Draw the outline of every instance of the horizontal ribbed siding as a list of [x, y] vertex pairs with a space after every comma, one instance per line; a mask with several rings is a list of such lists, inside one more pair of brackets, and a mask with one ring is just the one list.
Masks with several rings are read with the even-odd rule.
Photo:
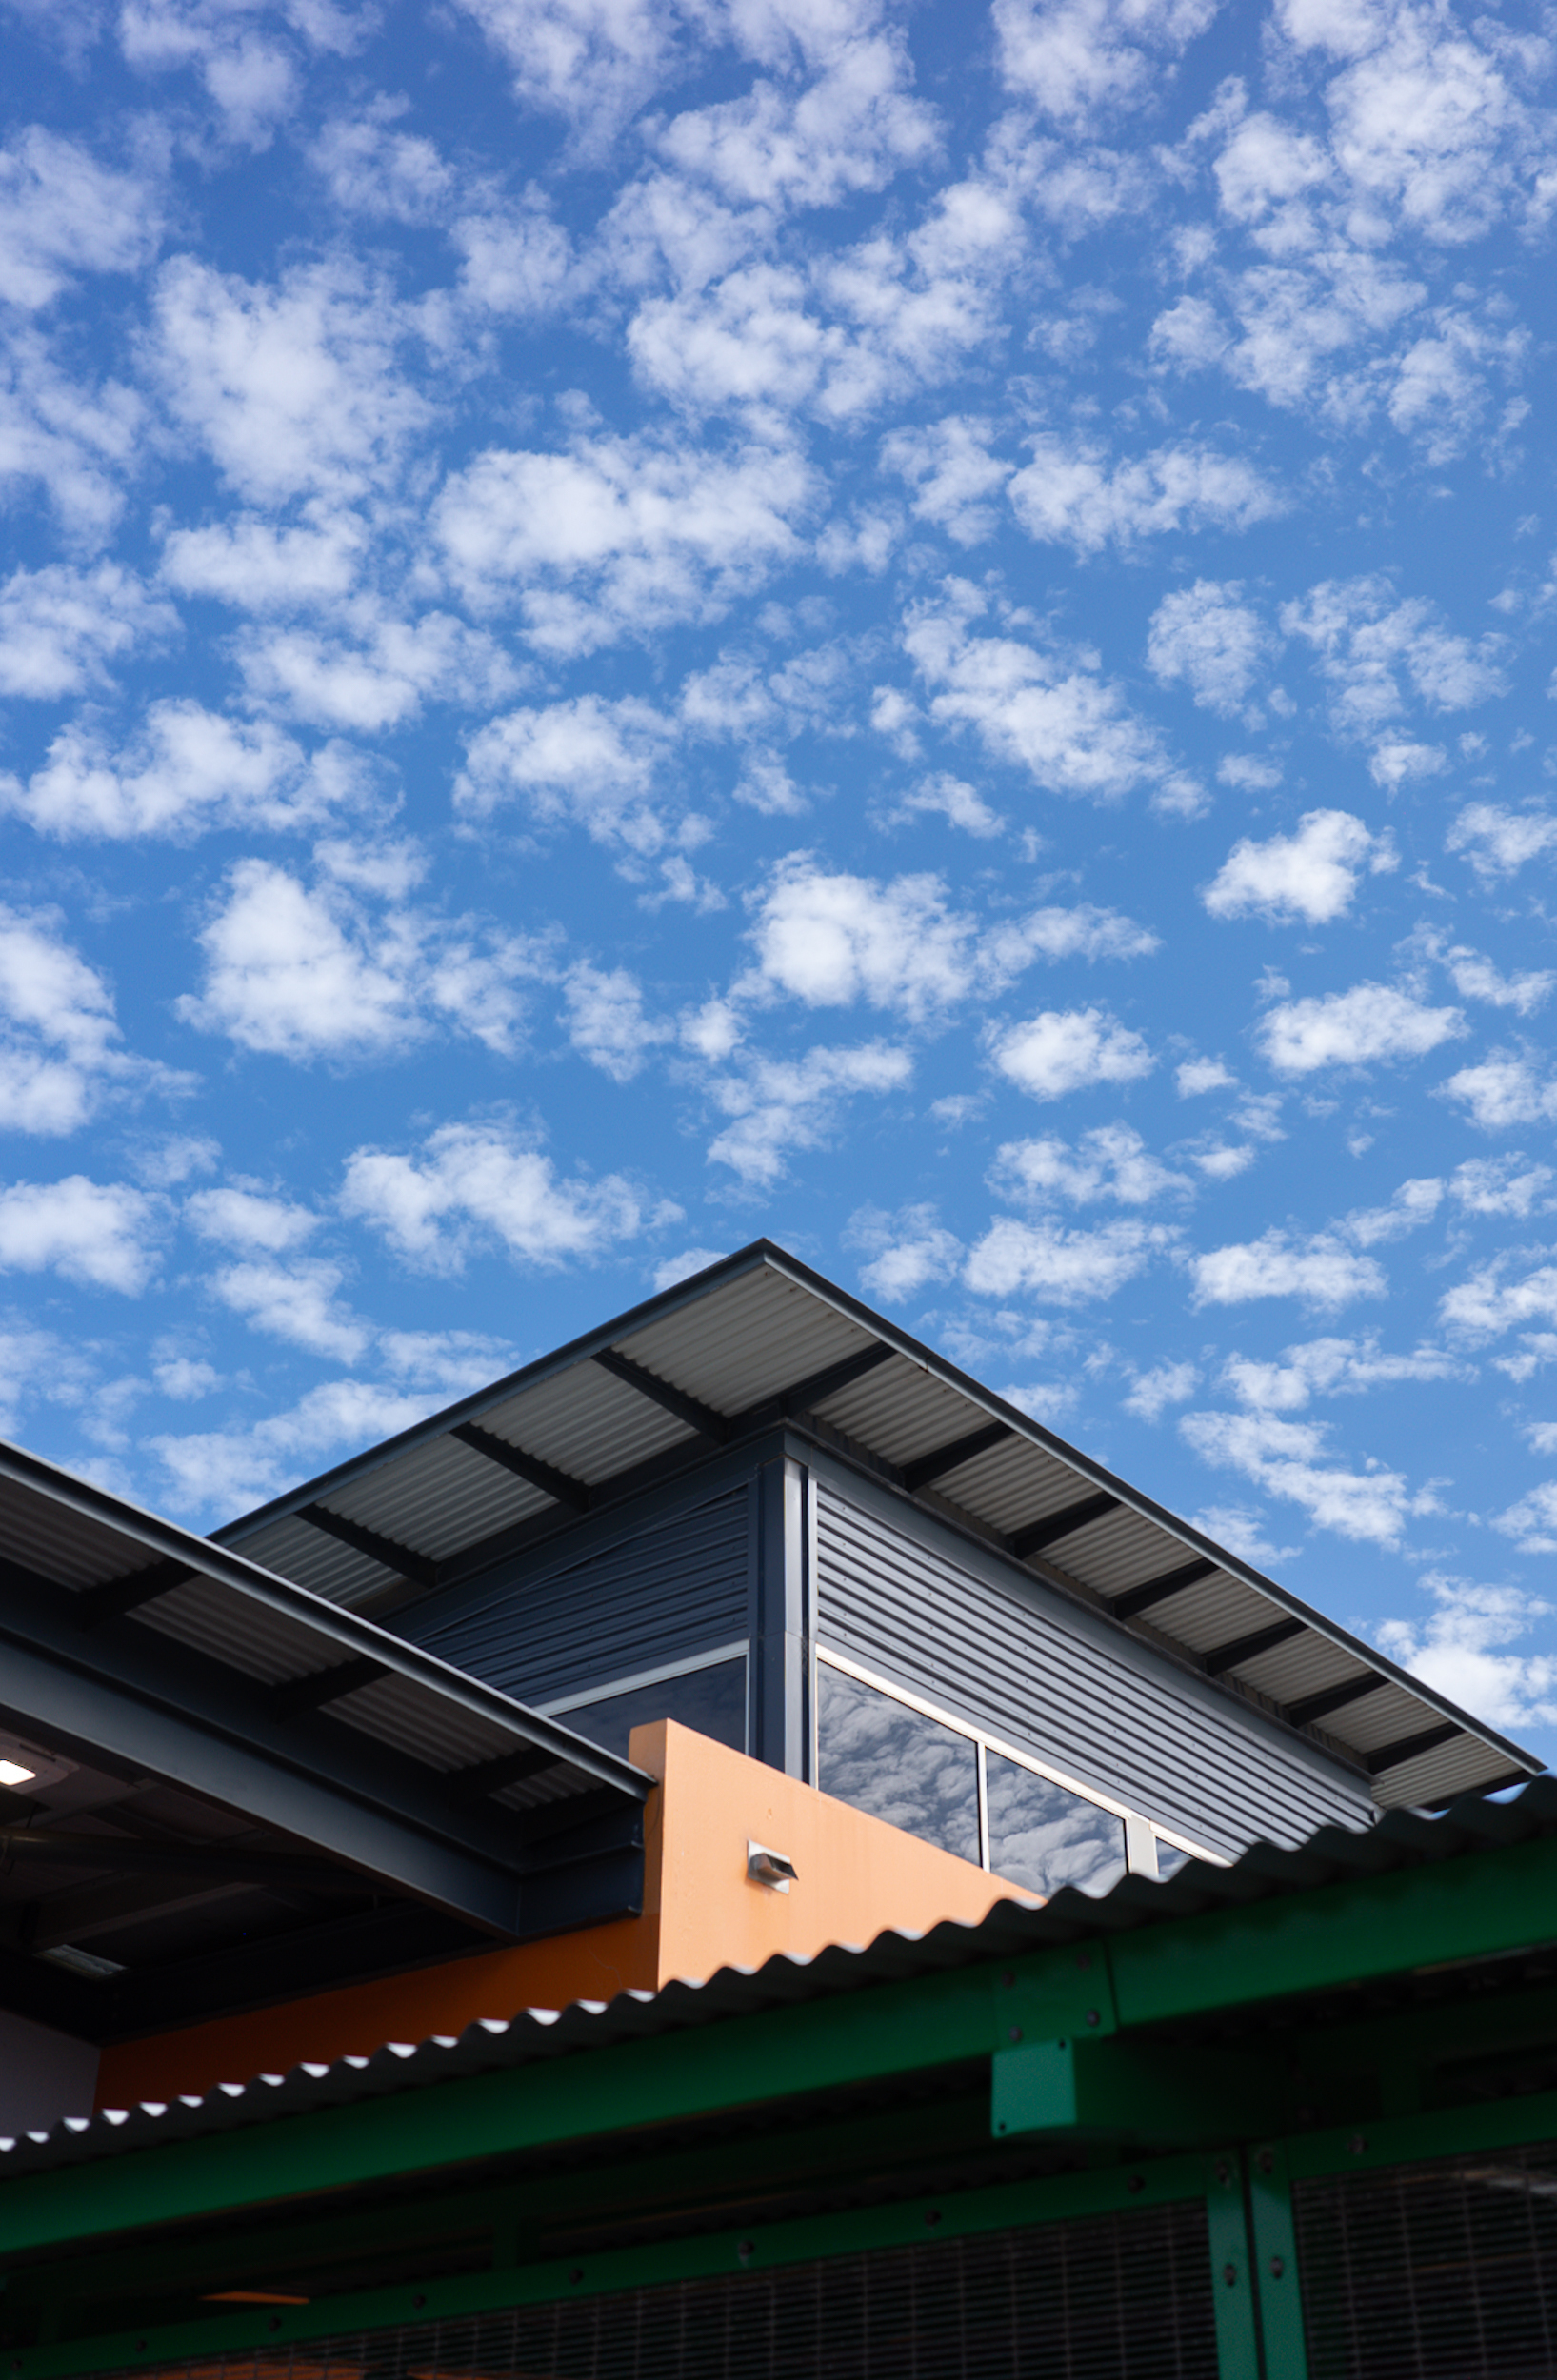
[[925, 1546], [817, 1479], [817, 1638], [1108, 1794], [1162, 1825], [1231, 1857], [1257, 1837], [1294, 1846], [1327, 1821], [1361, 1826], [1373, 1815], [1367, 1786], [1219, 1696], [1214, 1704], [1144, 1650], [1138, 1661], [1125, 1645], [1115, 1654], [1058, 1602], [1048, 1612], [964, 1569], [951, 1551]]
[[[430, 1613], [414, 1639], [442, 1658], [531, 1705], [584, 1687], [635, 1675], [745, 1637], [749, 1625], [749, 1484], [742, 1485], [671, 1516], [669, 1519], [540, 1577], [529, 1575], [493, 1586], [476, 1606], [466, 1606], [441, 1626]], [[407, 1615], [407, 1634], [415, 1630], [415, 1615]]]

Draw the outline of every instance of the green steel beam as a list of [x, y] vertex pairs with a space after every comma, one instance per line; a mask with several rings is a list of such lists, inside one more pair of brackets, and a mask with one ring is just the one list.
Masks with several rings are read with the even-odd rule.
[[1307, 2380], [1307, 2363], [1299, 2267], [1285, 2143], [1257, 2146], [1247, 2163], [1251, 2263], [1267, 2373], [1274, 2380]]
[[1256, 2308], [1247, 2220], [1243, 2167], [1238, 2152], [1229, 2152], [1208, 2160], [1203, 2171], [1211, 2270], [1219, 2380], [1264, 2380], [1259, 2352]]
[[1180, 2043], [1166, 2051], [1156, 2043], [1121, 2038], [1078, 2040], [1068, 2036], [998, 2051], [992, 2060], [990, 2128], [996, 2136], [1042, 2135], [1112, 2138], [1188, 2147], [1232, 2136], [1249, 2136], [1287, 2121], [1289, 2092], [1283, 2064], [1273, 2057], [1221, 2047], [1203, 2049]]
[[1551, 1920], [1540, 1914], [1557, 1910], [1557, 1838], [1538, 1838], [1380, 1874], [1376, 1872], [1295, 1894], [1284, 1893], [1113, 1936], [1108, 1947], [1120, 2025], [1125, 2028], [1181, 2019], [1250, 2003], [1353, 1984], [1422, 1967], [1510, 1952], [1550, 1937]]
[[1526, 1947], [1542, 1928], [1531, 1913], [1557, 1908], [1557, 1838], [1539, 1839], [1248, 1902], [1003, 1963], [874, 1986], [514, 2069], [255, 2124], [237, 2131], [0, 2182], [0, 2256], [119, 2231], [716, 2112], [975, 2059], [1037, 2039], [1092, 2035], [1190, 2017]]
[[1557, 2091], [1334, 2127], [1290, 2137], [1285, 2145], [1291, 2182], [1351, 2171], [1374, 2171], [1395, 2165], [1524, 2145], [1534, 2141], [1557, 2140]]

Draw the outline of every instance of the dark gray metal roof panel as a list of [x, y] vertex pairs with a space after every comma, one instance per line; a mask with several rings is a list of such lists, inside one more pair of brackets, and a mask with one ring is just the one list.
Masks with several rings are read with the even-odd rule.
[[757, 1969], [727, 1967], [701, 1984], [674, 1981], [654, 1993], [630, 1990], [612, 1999], [480, 2021], [458, 2035], [386, 2045], [374, 2053], [224, 2083], [206, 2094], [65, 2118], [50, 2129], [0, 2141], [0, 2179], [86, 2164], [179, 2141], [234, 2132], [278, 2118], [394, 2095], [894, 1981], [988, 1963], [1112, 1933], [1132, 1932], [1244, 1902], [1275, 1899], [1353, 1877], [1366, 1866], [1381, 1874], [1433, 1865], [1491, 1847], [1557, 1835], [1557, 1780], [1540, 1777], [1504, 1802], [1470, 1801], [1429, 1820], [1405, 1809], [1389, 1812], [1364, 1835], [1327, 1825], [1292, 1851], [1259, 1842], [1228, 1868], [1189, 1861], [1167, 1882], [1128, 1875], [1099, 1899], [1067, 1889], [1044, 1906], [1008, 1900], [974, 1924], [946, 1920], [924, 1934], [890, 1930], [866, 1945], [835, 1945], [808, 1959], [777, 1955]]
[[[1284, 1588], [771, 1243], [763, 1240], [215, 1535], [220, 1544], [259, 1543], [277, 1560], [275, 1530], [299, 1506], [318, 1498], [418, 1549], [470, 1553], [490, 1537], [489, 1500], [509, 1491], [488, 1485], [462, 1523], [449, 1474], [428, 1453], [461, 1421], [475, 1420], [569, 1475], [598, 1485], [648, 1459], [695, 1450], [702, 1442], [688, 1423], [589, 1359], [609, 1349], [625, 1353], [682, 1394], [730, 1418], [873, 1342], [893, 1352], [889, 1359], [818, 1404], [818, 1412], [871, 1459], [901, 1467], [988, 1420], [1007, 1424], [1012, 1438], [927, 1489], [939, 1508], [1008, 1537], [1095, 1490], [1115, 1496], [1120, 1508], [1031, 1557], [1035, 1576], [1067, 1574], [1111, 1597], [1198, 1557], [1215, 1561], [1223, 1578], [1209, 1582], [1233, 1606], [1233, 1581], [1271, 1621], [1289, 1615], [1316, 1638], [1415, 1696], [1424, 1725], [1446, 1719], [1482, 1747], [1480, 1775], [1488, 1779], [1542, 1764]], [[1180, 1642], [1191, 1658], [1215, 1647], [1215, 1635], [1184, 1635], [1197, 1605], [1186, 1597], [1143, 1614], [1154, 1638]], [[359, 1556], [329, 1573], [343, 1599], [357, 1601], [389, 1576]], [[1463, 1747], [1449, 1742], [1427, 1765], [1446, 1784], [1464, 1775]], [[305, 1573], [317, 1585], [327, 1575], [315, 1556]]]

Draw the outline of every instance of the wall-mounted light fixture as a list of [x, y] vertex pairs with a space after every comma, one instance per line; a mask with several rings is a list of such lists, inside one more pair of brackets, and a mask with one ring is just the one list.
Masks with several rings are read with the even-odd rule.
[[747, 1872], [749, 1878], [780, 1893], [788, 1894], [793, 1881], [798, 1880], [798, 1873], [793, 1862], [788, 1855], [749, 1839], [748, 1846]]

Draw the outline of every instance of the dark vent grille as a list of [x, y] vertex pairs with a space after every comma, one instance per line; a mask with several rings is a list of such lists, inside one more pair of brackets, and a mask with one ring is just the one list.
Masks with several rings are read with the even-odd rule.
[[1309, 2181], [1294, 2192], [1311, 2380], [1557, 2380], [1557, 2144], [1549, 2144]]
[[139, 2380], [1215, 2380], [1217, 2367], [1204, 2206], [1195, 2204], [798, 2265], [777, 2271], [581, 2298], [497, 2314], [215, 2359], [208, 2354]]

